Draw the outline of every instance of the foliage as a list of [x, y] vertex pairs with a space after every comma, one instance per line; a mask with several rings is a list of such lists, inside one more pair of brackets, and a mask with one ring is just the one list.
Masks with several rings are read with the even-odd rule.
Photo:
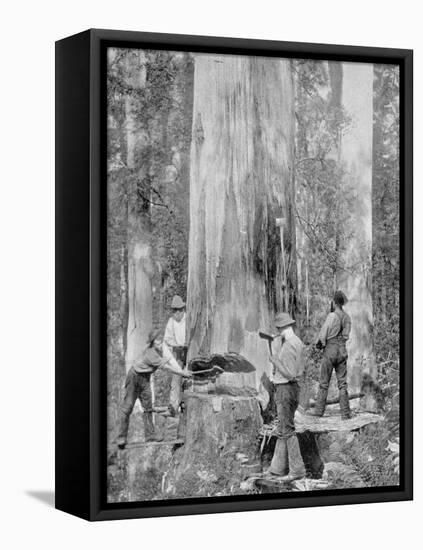
[[350, 444], [347, 444], [343, 450], [343, 457], [346, 464], [351, 464], [359, 474], [368, 486], [383, 486], [398, 485], [399, 481], [398, 457], [395, 444], [392, 448], [392, 434], [388, 423], [382, 422], [375, 425], [370, 425], [364, 428], [353, 440]]
[[[162, 327], [168, 318], [170, 298], [175, 292], [185, 297], [188, 263], [189, 152], [192, 112], [192, 81], [193, 63], [190, 55], [176, 52], [113, 48], [108, 51], [107, 95], [108, 99], [108, 337], [108, 363], [109, 409], [110, 425], [114, 425], [125, 371], [125, 359], [128, 318], [128, 246], [141, 230], [143, 242], [150, 243], [153, 269], [152, 279], [153, 293], [153, 325]], [[170, 377], [164, 376], [158, 378], [157, 400], [168, 394]]]
[[308, 60], [296, 60], [294, 64], [296, 84], [296, 153], [295, 176], [296, 186], [295, 209], [297, 221], [297, 253], [299, 258], [298, 289], [298, 314], [303, 337], [306, 341], [311, 339], [310, 328], [321, 324], [328, 310], [329, 298], [333, 292], [339, 270], [344, 268], [341, 259], [350, 235], [348, 220], [351, 216], [351, 204], [354, 199], [354, 195], [343, 187], [344, 169], [338, 158], [340, 139], [350, 126], [350, 119], [337, 98], [338, 91], [334, 86], [325, 62]]
[[[128, 243], [132, 236], [128, 217], [133, 214], [141, 223], [145, 237], [151, 245], [154, 268], [153, 324], [162, 328], [169, 314], [168, 305], [173, 294], [186, 295], [188, 264], [189, 204], [189, 160], [192, 121], [193, 61], [189, 54], [164, 51], [151, 51], [117, 48], [109, 51], [108, 92], [108, 378], [109, 427], [115, 426], [124, 374], [128, 309]], [[312, 345], [316, 331], [329, 311], [329, 299], [336, 285], [339, 271], [347, 268], [342, 263], [343, 254], [351, 233], [351, 206], [356, 197], [341, 185], [345, 175], [338, 153], [341, 138], [350, 128], [352, 122], [341, 105], [336, 63], [329, 67], [325, 61], [295, 60], [292, 64], [296, 86], [295, 198], [292, 205], [297, 225], [298, 286], [296, 315], [302, 338], [307, 344], [307, 374], [311, 383], [317, 383], [321, 354]], [[373, 210], [372, 288], [375, 356], [378, 367], [378, 381], [384, 396], [384, 422], [364, 429], [346, 442], [341, 449], [340, 458], [345, 464], [354, 468], [368, 485], [390, 485], [398, 483], [399, 465], [399, 173], [399, 74], [397, 66], [374, 65], [373, 176], [372, 206]], [[214, 477], [201, 476], [201, 470], [187, 473], [180, 486], [178, 496], [230, 494], [241, 480], [232, 477], [233, 456], [216, 464]], [[145, 494], [152, 499], [161, 496], [161, 473], [152, 468], [145, 477]], [[167, 404], [171, 376], [161, 372], [156, 378], [157, 404]], [[279, 247], [279, 234], [268, 226], [269, 247]], [[348, 482], [333, 475], [332, 483], [348, 487]], [[123, 474], [116, 468], [116, 480]], [[129, 121], [128, 108], [134, 114]]]

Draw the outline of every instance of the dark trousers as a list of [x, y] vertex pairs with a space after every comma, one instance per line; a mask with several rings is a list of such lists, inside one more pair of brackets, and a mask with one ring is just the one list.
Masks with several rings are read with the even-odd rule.
[[[170, 404], [177, 413], [179, 409], [182, 397], [182, 391], [183, 385], [181, 376], [173, 374], [171, 380], [170, 399], [169, 397]], [[181, 368], [184, 369], [186, 364], [187, 350], [187, 346], [172, 346], [172, 352]]]
[[291, 382], [283, 384], [275, 384], [275, 398], [278, 420], [278, 432], [277, 436], [283, 439], [289, 439], [295, 432], [295, 427], [294, 418], [295, 412], [298, 406], [299, 394], [299, 386], [297, 382]]
[[297, 382], [291, 382], [284, 384], [275, 384], [275, 400], [277, 411], [279, 426], [277, 437], [285, 443], [286, 448], [285, 452], [289, 458], [285, 466], [285, 471], [277, 472], [283, 476], [288, 470], [292, 473], [302, 470], [301, 477], [305, 474], [310, 478], [321, 479], [324, 468], [324, 465], [319, 453], [314, 434], [309, 432], [296, 434], [294, 418], [296, 410], [298, 406], [300, 389]]
[[341, 413], [349, 413], [349, 406], [347, 380], [347, 361], [348, 355], [346, 349], [346, 345], [344, 340], [340, 338], [335, 338], [328, 341], [324, 351], [320, 374], [319, 387], [318, 395], [316, 401], [315, 412], [322, 415], [325, 409], [327, 396], [330, 382], [333, 370], [335, 371], [340, 397]]
[[120, 410], [120, 421], [118, 439], [126, 441], [129, 424], [129, 418], [137, 399], [141, 402], [144, 412], [146, 431], [150, 432], [155, 430], [152, 421], [152, 396], [150, 383], [151, 373], [137, 373], [132, 367], [127, 374], [125, 385], [125, 395]]
[[172, 351], [175, 357], [182, 368], [184, 368], [186, 363], [187, 353], [187, 346], [172, 346]]

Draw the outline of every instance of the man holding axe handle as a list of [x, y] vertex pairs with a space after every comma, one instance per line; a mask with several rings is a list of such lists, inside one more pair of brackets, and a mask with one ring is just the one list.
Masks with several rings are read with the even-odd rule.
[[[272, 365], [272, 371], [271, 380], [275, 387], [275, 399], [279, 426], [276, 445], [273, 458], [269, 469], [269, 473], [280, 476], [285, 476], [289, 479], [304, 477], [305, 473], [304, 463], [294, 468], [293, 456], [302, 456], [295, 430], [294, 417], [298, 405], [299, 391], [298, 379], [304, 371], [303, 351], [304, 345], [292, 329], [295, 322], [288, 313], [279, 313], [275, 318], [275, 323], [277, 334], [274, 338], [266, 333], [261, 333], [260, 336], [268, 340], [270, 355], [269, 360]], [[272, 342], [271, 337], [273, 341], [273, 354], [272, 351]]]
[[153, 419], [153, 407], [151, 386], [150, 382], [152, 374], [159, 368], [163, 368], [180, 377], [189, 378], [193, 377], [191, 373], [180, 368], [180, 367], [172, 355], [166, 355], [163, 351], [163, 339], [160, 331], [152, 329], [149, 334], [147, 341], [148, 343], [140, 358], [134, 362], [127, 375], [125, 383], [125, 393], [124, 398], [121, 404], [117, 442], [119, 448], [124, 449], [127, 443], [127, 437], [129, 425], [129, 419], [137, 399], [139, 399], [143, 408], [143, 417], [145, 433], [145, 441], [160, 441], [164, 438], [156, 434]]
[[[167, 323], [164, 336], [164, 342], [163, 346], [166, 353], [173, 355], [182, 369], [185, 368], [187, 354], [186, 331], [186, 326], [185, 303], [180, 296], [175, 295], [172, 300], [171, 306], [172, 314]], [[171, 381], [170, 402], [169, 409], [173, 415], [177, 414], [180, 406], [182, 389], [181, 381], [180, 377], [173, 375]]]

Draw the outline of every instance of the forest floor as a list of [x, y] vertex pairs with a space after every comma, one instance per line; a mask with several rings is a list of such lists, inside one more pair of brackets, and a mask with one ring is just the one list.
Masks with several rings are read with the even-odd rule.
[[[282, 483], [274, 476], [263, 476], [263, 472], [269, 465], [275, 442], [273, 435], [274, 425], [263, 426], [257, 444], [260, 449], [259, 460], [253, 460], [244, 453], [227, 453], [223, 456], [190, 456], [190, 468], [175, 485], [173, 478], [184, 454], [184, 446], [179, 443], [175, 445], [177, 424], [174, 418], [164, 418], [157, 414], [160, 430], [165, 437], [165, 443], [129, 446], [125, 451], [115, 450], [109, 453], [108, 476], [108, 493], [110, 502], [125, 502], [139, 500], [167, 500], [177, 498], [223, 496], [277, 492], [310, 491], [378, 486], [394, 486], [399, 484], [399, 462], [396, 444], [389, 439], [389, 426], [384, 416], [364, 412], [358, 413], [352, 420], [342, 421], [334, 405], [323, 419], [316, 419], [298, 412], [296, 419], [299, 429], [303, 431], [311, 428], [316, 434], [319, 451], [325, 465], [323, 476], [320, 480], [299, 479], [289, 483]], [[138, 429], [134, 429], [131, 443], [142, 441], [143, 437]], [[135, 426], [141, 425], [138, 418]]]

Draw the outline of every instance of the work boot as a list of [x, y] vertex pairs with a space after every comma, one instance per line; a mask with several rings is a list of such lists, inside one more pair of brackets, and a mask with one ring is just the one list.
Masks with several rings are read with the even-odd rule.
[[120, 411], [119, 425], [119, 429], [118, 436], [116, 440], [117, 445], [120, 449], [124, 449], [127, 443], [127, 436], [129, 425], [129, 415], [125, 414], [124, 412]]
[[289, 472], [291, 479], [299, 479], [305, 477], [306, 473], [306, 469], [304, 463], [297, 435], [293, 434], [287, 441]]
[[350, 419], [353, 416], [350, 409], [348, 390], [341, 390], [339, 393], [339, 399], [341, 415], [341, 419], [344, 420]]
[[319, 389], [317, 395], [314, 409], [313, 413], [310, 414], [313, 416], [323, 416], [325, 411], [327, 395], [328, 394], [328, 390], [319, 387]]
[[273, 457], [269, 468], [268, 473], [279, 476], [285, 476], [289, 473], [288, 450], [287, 443], [285, 439], [277, 438], [276, 444]]
[[308, 431], [306, 432], [297, 434], [298, 441], [306, 472], [306, 478], [313, 479], [321, 479], [324, 471], [324, 464], [320, 455], [319, 449], [316, 441], [316, 437], [314, 433]]
[[163, 436], [156, 434], [154, 425], [152, 417], [152, 412], [144, 412], [143, 417], [145, 432], [145, 442], [152, 442], [156, 441], [158, 442], [163, 441]]

